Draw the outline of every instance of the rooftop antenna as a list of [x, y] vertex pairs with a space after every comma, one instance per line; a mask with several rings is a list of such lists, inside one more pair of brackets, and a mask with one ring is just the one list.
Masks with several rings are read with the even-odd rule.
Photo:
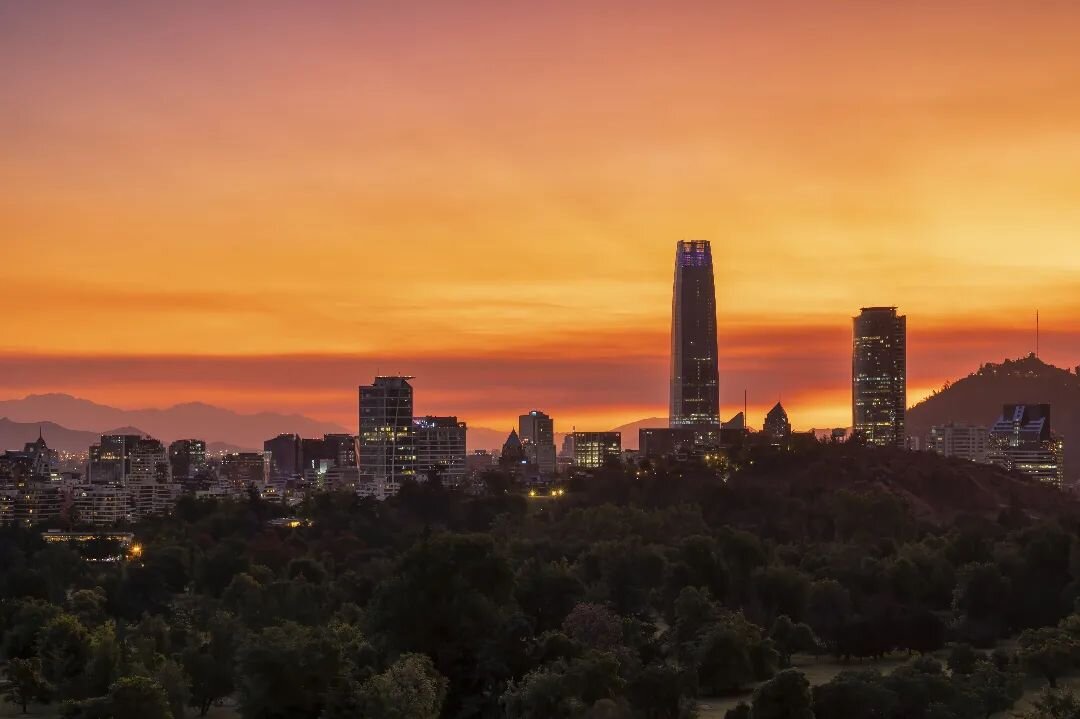
[[1040, 350], [1039, 343], [1040, 338], [1039, 315], [1039, 311], [1037, 308], [1036, 313], [1036, 340], [1035, 355], [1038, 359]]
[[749, 427], [748, 417], [747, 402], [747, 391], [744, 387], [744, 410], [743, 415], [744, 429]]

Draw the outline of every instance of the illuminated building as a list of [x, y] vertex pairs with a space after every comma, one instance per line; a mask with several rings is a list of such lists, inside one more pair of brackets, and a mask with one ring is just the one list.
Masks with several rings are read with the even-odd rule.
[[302, 473], [302, 459], [301, 440], [299, 436], [295, 434], [284, 433], [263, 442], [264, 452], [269, 452], [271, 456], [271, 476], [275, 478], [293, 479]]
[[458, 486], [466, 476], [466, 445], [467, 427], [465, 422], [459, 422], [455, 416], [445, 417], [427, 416], [413, 420], [413, 439], [416, 457], [416, 471], [419, 478], [425, 478], [431, 473], [436, 472], [445, 486]]
[[599, 468], [611, 461], [618, 463], [621, 459], [621, 432], [579, 432], [575, 431], [573, 435], [574, 457], [574, 466], [589, 469]]
[[336, 465], [337, 454], [335, 449], [329, 446], [325, 437], [321, 438], [305, 438], [300, 441], [301, 475], [305, 481], [312, 485], [323, 486], [325, 482], [325, 475], [330, 468]]
[[777, 402], [771, 410], [766, 415], [763, 426], [763, 432], [774, 440], [783, 442], [790, 438], [791, 432], [791, 425], [787, 414], [781, 403]]
[[327, 455], [333, 459], [335, 466], [342, 467], [357, 467], [357, 438], [353, 435], [336, 433], [334, 434], [325, 434], [323, 438]]
[[99, 444], [92, 445], [89, 449], [89, 456], [87, 477], [90, 482], [98, 484], [123, 483], [129, 471], [128, 454], [129, 448], [135, 446], [142, 437], [138, 435], [114, 435], [101, 435]]
[[897, 314], [896, 307], [863, 307], [858, 317], [853, 318], [852, 385], [853, 429], [868, 445], [906, 447], [905, 421], [906, 405], [906, 317]]
[[129, 507], [132, 519], [137, 520], [155, 514], [161, 514], [170, 512], [178, 494], [178, 488], [172, 481], [168, 452], [160, 441], [150, 438], [142, 438], [127, 447], [128, 459], [128, 471], [125, 481], [129, 499]]
[[221, 478], [232, 491], [241, 491], [253, 486], [260, 489], [269, 482], [271, 458], [269, 452], [240, 452], [223, 455], [221, 462]]
[[169, 444], [169, 459], [172, 475], [175, 480], [194, 478], [198, 472], [206, 467], [206, 441], [195, 439], [179, 439]]
[[1063, 485], [1064, 471], [1064, 449], [1062, 440], [1051, 433], [1050, 404], [1008, 404], [1003, 407], [1002, 415], [990, 430], [989, 447], [989, 460], [1005, 469], [1014, 470], [1031, 478], [1059, 486]]
[[989, 459], [989, 429], [985, 426], [978, 426], [950, 423], [943, 425], [936, 425], [931, 428], [928, 449], [934, 452], [947, 457], [955, 457], [979, 463], [987, 463]]
[[554, 427], [552, 418], [538, 410], [533, 410], [527, 414], [519, 415], [518, 435], [521, 441], [527, 461], [537, 466], [541, 473], [547, 475], [555, 474], [556, 468], [556, 449], [554, 439]]
[[719, 426], [719, 396], [715, 293], [711, 249], [709, 241], [680, 241], [677, 246], [672, 304], [670, 402], [669, 423], [671, 427], [697, 426], [714, 427]]
[[409, 382], [410, 376], [378, 376], [372, 384], [359, 387], [359, 417], [358, 464], [362, 480], [366, 479], [374, 483], [379, 497], [384, 497], [396, 494], [402, 482], [416, 476], [416, 460], [412, 434], [413, 408], [413, 389]]
[[96, 527], [108, 527], [129, 519], [128, 490], [122, 486], [113, 484], [86, 484], [78, 486], [74, 489], [72, 502], [76, 520], [80, 523]]
[[719, 443], [719, 429], [715, 427], [711, 428], [680, 427], [682, 428], [639, 428], [639, 454], [642, 459], [653, 460], [668, 458], [682, 460], [699, 455], [711, 448], [717, 447]]
[[492, 453], [487, 450], [476, 450], [466, 456], [466, 470], [468, 474], [473, 475], [480, 474], [493, 469], [497, 466], [497, 459]]

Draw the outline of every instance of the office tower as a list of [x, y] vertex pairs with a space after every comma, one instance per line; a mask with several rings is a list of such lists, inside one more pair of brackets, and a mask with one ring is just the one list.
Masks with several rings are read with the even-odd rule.
[[88, 472], [88, 481], [97, 484], [123, 483], [129, 470], [128, 451], [143, 438], [139, 435], [102, 435], [99, 444], [91, 445], [89, 449]]
[[1061, 486], [1064, 478], [1063, 441], [1052, 434], [1050, 404], [1008, 404], [1003, 407], [1002, 415], [991, 429], [989, 441], [989, 460], [1006, 469], [1015, 470], [1033, 479]]
[[554, 473], [556, 469], [556, 452], [553, 421], [549, 416], [538, 410], [533, 410], [527, 414], [519, 416], [519, 423], [518, 434], [524, 450], [527, 461], [537, 466], [542, 474], [549, 475]]
[[501, 449], [499, 460], [499, 465], [504, 468], [517, 469], [527, 461], [523, 445], [516, 430], [512, 429]]
[[456, 416], [444, 417], [426, 416], [413, 420], [413, 439], [416, 457], [416, 469], [419, 479], [428, 479], [432, 473], [437, 475], [444, 486], [450, 487], [459, 485], [466, 476], [466, 442], [467, 428], [466, 423], [458, 421]]
[[357, 467], [357, 439], [354, 435], [339, 433], [325, 434], [323, 438], [326, 453], [333, 461], [335, 466], [342, 467]]
[[593, 469], [601, 467], [609, 461], [621, 462], [621, 432], [579, 432], [573, 431], [574, 465], [582, 468]]
[[374, 483], [378, 496], [384, 497], [396, 494], [402, 482], [415, 477], [416, 460], [411, 435], [413, 416], [413, 391], [408, 376], [378, 376], [372, 385], [360, 387], [359, 418], [358, 464], [362, 478]]
[[979, 463], [987, 463], [989, 459], [989, 429], [985, 426], [948, 423], [931, 427], [928, 450], [947, 457], [955, 457]]
[[206, 466], [206, 441], [195, 439], [181, 439], [173, 442], [169, 445], [169, 457], [172, 475], [175, 480], [193, 478], [202, 469]]
[[710, 431], [708, 439], [703, 439], [701, 432], [691, 427], [682, 428], [639, 428], [639, 453], [643, 459], [654, 460], [669, 458], [684, 460], [696, 454], [698, 450], [708, 444], [715, 445], [718, 441], [718, 434], [716, 430]]
[[125, 484], [128, 494], [130, 514], [133, 521], [155, 514], [163, 514], [169, 512], [178, 495], [178, 488], [171, 480], [171, 470], [168, 452], [162, 442], [151, 438], [142, 438], [133, 444], [127, 445], [128, 469]]
[[766, 415], [763, 426], [763, 432], [774, 440], [781, 441], [785, 441], [790, 438], [791, 432], [791, 425], [787, 414], [781, 403], [777, 402], [771, 410]]
[[329, 469], [336, 465], [337, 455], [336, 447], [329, 444], [325, 436], [321, 438], [302, 438], [301, 443], [301, 463], [300, 474], [307, 483], [322, 484]]
[[853, 319], [852, 385], [853, 431], [862, 437], [868, 445], [905, 447], [906, 381], [906, 316], [898, 315], [895, 307], [863, 307], [859, 316]]
[[271, 477], [271, 453], [265, 452], [240, 452], [227, 454], [222, 457], [221, 470], [221, 478], [232, 492], [241, 492], [253, 486], [258, 489], [262, 489], [269, 481]]
[[297, 434], [283, 433], [272, 439], [264, 441], [264, 451], [271, 454], [271, 476], [276, 479], [292, 479], [301, 474], [302, 456], [301, 439]]
[[670, 427], [691, 426], [717, 426], [719, 421], [718, 355], [717, 348], [715, 293], [711, 249], [709, 241], [680, 241], [677, 246], [672, 304], [670, 413], [669, 422]]

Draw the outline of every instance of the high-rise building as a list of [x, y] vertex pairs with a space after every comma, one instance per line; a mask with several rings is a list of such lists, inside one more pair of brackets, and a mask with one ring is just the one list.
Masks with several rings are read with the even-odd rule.
[[260, 489], [268, 483], [271, 477], [271, 453], [265, 452], [240, 452], [227, 454], [222, 457], [221, 464], [221, 480], [232, 492], [241, 492], [253, 486]]
[[866, 307], [853, 321], [852, 390], [853, 430], [870, 445], [905, 447], [906, 381], [906, 316], [898, 315], [896, 307]]
[[341, 467], [357, 467], [357, 438], [353, 435], [341, 433], [324, 434], [323, 439], [327, 454], [331, 456], [336, 466]]
[[437, 473], [444, 486], [457, 486], [464, 480], [466, 473], [466, 444], [467, 428], [466, 423], [458, 421], [457, 417], [444, 417], [426, 416], [413, 420], [413, 439], [416, 456], [416, 472], [423, 479], [431, 473]]
[[943, 456], [954, 457], [980, 463], [987, 463], [989, 459], [989, 429], [985, 426], [978, 426], [962, 424], [949, 423], [931, 427], [928, 449]]
[[518, 433], [528, 462], [536, 465], [541, 473], [547, 475], [553, 474], [556, 470], [556, 450], [554, 438], [554, 427], [552, 418], [538, 410], [533, 410], [527, 414], [520, 415]]
[[143, 438], [139, 435], [102, 435], [99, 444], [91, 445], [89, 449], [88, 471], [87, 475], [90, 482], [97, 484], [123, 483], [130, 469], [128, 456], [130, 448], [134, 446]]
[[771, 410], [766, 415], [763, 426], [763, 432], [771, 437], [774, 441], [785, 441], [790, 438], [791, 432], [791, 425], [787, 414], [781, 403], [777, 402]]
[[609, 461], [620, 462], [622, 453], [620, 432], [579, 432], [573, 431], [574, 465], [588, 469], [595, 469], [603, 466]]
[[301, 474], [302, 457], [301, 446], [301, 439], [298, 435], [289, 433], [282, 433], [271, 439], [264, 441], [264, 451], [271, 454], [271, 476], [276, 479], [292, 479]]
[[198, 472], [206, 466], [206, 441], [195, 439], [181, 439], [173, 442], [169, 445], [169, 458], [173, 480], [188, 479], [193, 478]]
[[1003, 407], [1002, 415], [991, 429], [989, 441], [989, 460], [1007, 469], [1014, 470], [1034, 479], [1061, 486], [1064, 478], [1064, 449], [1062, 440], [1051, 432], [1050, 404], [1008, 404]]
[[713, 267], [710, 243], [706, 241], [680, 241], [677, 246], [672, 305], [671, 351], [670, 426], [707, 426], [714, 427], [719, 425], [719, 394], [715, 294]]
[[416, 476], [416, 458], [412, 440], [413, 402], [413, 389], [409, 382], [411, 376], [378, 376], [372, 384], [359, 387], [359, 419], [358, 464], [362, 480], [373, 482], [380, 497], [396, 494], [402, 482]]
[[162, 514], [170, 511], [178, 495], [178, 487], [172, 482], [169, 455], [164, 445], [158, 440], [150, 438], [142, 438], [127, 447], [129, 468], [125, 483], [128, 493], [131, 518], [137, 520], [155, 514]]

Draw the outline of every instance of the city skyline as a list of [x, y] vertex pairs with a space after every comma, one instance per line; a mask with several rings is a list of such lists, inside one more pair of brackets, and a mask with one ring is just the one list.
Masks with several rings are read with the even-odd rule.
[[[0, 4], [0, 59], [12, 70], [7, 101], [18, 110], [0, 114], [9, 151], [0, 173], [8, 194], [0, 210], [6, 257], [0, 280], [6, 332], [0, 347], [0, 398], [55, 390], [130, 409], [199, 400], [243, 411], [292, 410], [355, 428], [354, 385], [378, 373], [416, 374], [420, 414], [457, 415], [474, 427], [510, 428], [521, 411], [542, 405], [560, 425], [604, 429], [667, 412], [671, 244], [681, 239], [709, 239], [716, 253], [722, 418], [736, 413], [748, 388], [752, 426], [781, 398], [795, 428], [850, 425], [849, 317], [860, 305], [899, 305], [910, 318], [908, 404], [986, 362], [1025, 355], [1034, 348], [1034, 310], [1043, 314], [1042, 358], [1072, 368], [1080, 355], [1075, 293], [1076, 149], [1071, 133], [1080, 63], [1073, 36], [1080, 10], [1061, 4], [1033, 14], [1006, 2], [988, 2], [973, 24], [969, 5], [945, 2], [916, 12], [876, 1], [831, 14], [790, 1], [735, 5], [682, 2], [660, 10], [638, 3], [597, 4], [553, 4], [540, 9], [492, 4], [394, 6], [330, 4], [318, 17], [294, 3], [270, 3], [254, 22], [243, 6], [214, 9], [113, 2], [95, 5]], [[403, 267], [389, 282], [368, 268]]]

